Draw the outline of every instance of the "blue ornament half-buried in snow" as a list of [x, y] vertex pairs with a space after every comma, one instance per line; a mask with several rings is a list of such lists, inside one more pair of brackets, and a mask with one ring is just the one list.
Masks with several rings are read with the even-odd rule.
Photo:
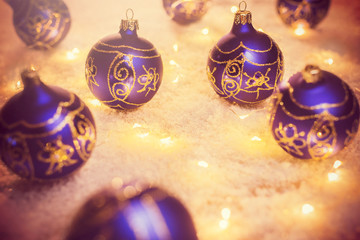
[[252, 17], [251, 12], [246, 11], [246, 5], [244, 10], [240, 10], [236, 13], [232, 29], [229, 33], [222, 37], [211, 51], [208, 58], [207, 71], [208, 78], [212, 86], [217, 94], [229, 101], [241, 104], [247, 104], [258, 103], [270, 97], [278, 83], [282, 80], [283, 72], [283, 56], [277, 44], [266, 34], [255, 29], [252, 24]]
[[194, 225], [190, 215], [181, 202], [164, 191], [158, 188], [135, 184], [125, 186], [120, 189], [111, 188], [103, 190], [90, 198], [80, 210], [73, 222], [66, 240], [87, 240], [91, 239], [124, 240], [137, 240], [141, 239], [156, 240], [194, 240], [198, 239]]
[[[93, 94], [104, 104], [110, 107], [118, 109], [131, 109], [139, 107], [151, 100], [158, 90], [161, 83], [163, 72], [163, 66], [160, 54], [158, 53], [153, 44], [137, 35], [138, 21], [132, 18], [126, 20], [122, 20], [119, 33], [103, 38], [94, 45], [90, 51], [86, 60], [86, 66], [85, 71], [87, 84]], [[128, 9], [127, 15], [133, 11]]]
[[14, 96], [5, 104], [0, 113], [0, 153], [1, 159], [12, 171], [20, 176], [28, 179], [43, 180], [57, 179], [68, 175], [81, 167], [88, 159], [94, 147], [96, 139], [96, 135], [95, 124], [91, 113], [87, 106], [74, 94], [58, 87], [45, 85], [40, 79], [36, 71], [31, 69], [22, 72], [22, 78], [24, 85], [24, 90]]
[[332, 156], [348, 145], [354, 138], [358, 130], [359, 124], [359, 104], [353, 92], [347, 84], [335, 75], [329, 72], [321, 70], [317, 66], [309, 65], [301, 72], [297, 73], [290, 78], [288, 82], [279, 85], [279, 89], [276, 95], [271, 113], [270, 125], [274, 138], [284, 150], [295, 157], [305, 159], [315, 159], [326, 158]]

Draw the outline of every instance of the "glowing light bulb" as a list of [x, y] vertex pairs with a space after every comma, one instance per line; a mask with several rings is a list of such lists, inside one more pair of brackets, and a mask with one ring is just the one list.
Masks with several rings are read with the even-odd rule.
[[328, 174], [328, 180], [331, 182], [340, 180], [339, 179], [339, 175], [337, 173], [331, 172], [329, 173]]
[[101, 102], [97, 99], [93, 99], [89, 100], [90, 104], [94, 105], [95, 106], [101, 106]]
[[238, 7], [236, 6], [232, 6], [230, 10], [234, 15], [238, 10]]
[[229, 219], [231, 214], [231, 210], [228, 208], [223, 208], [221, 212], [221, 214], [224, 220], [228, 220]]
[[173, 50], [176, 52], [178, 52], [178, 44], [174, 44], [173, 46]]
[[204, 161], [199, 161], [198, 164], [198, 166], [206, 168], [208, 167], [208, 163]]
[[329, 58], [324, 61], [324, 62], [330, 65], [332, 65], [334, 61], [333, 60], [332, 58]]
[[166, 138], [160, 139], [160, 143], [163, 145], [169, 145], [173, 144], [174, 141], [170, 138], [172, 137], [168, 137]]
[[80, 52], [78, 48], [75, 48], [70, 51], [67, 51], [66, 56], [68, 60], [72, 60], [76, 59], [78, 55]]
[[256, 136], [255, 136], [250, 140], [255, 141], [262, 141], [262, 139]]
[[175, 66], [179, 66], [174, 60], [170, 60], [169, 63], [171, 65]]
[[303, 24], [299, 23], [295, 29], [294, 31], [295, 35], [300, 36], [304, 35], [306, 32]]
[[179, 76], [177, 76], [176, 79], [173, 80], [173, 83], [177, 83], [179, 80]]
[[312, 205], [308, 204], [304, 204], [302, 207], [302, 213], [306, 215], [312, 213], [314, 211], [314, 207]]
[[225, 230], [228, 226], [228, 221], [223, 219], [219, 221], [219, 225], [220, 229]]
[[202, 28], [202, 34], [204, 35], [208, 35], [209, 33], [209, 29], [208, 28], [204, 28], [203, 30]]
[[342, 162], [338, 160], [337, 159], [334, 163], [333, 168], [335, 169], [339, 168], [342, 164]]
[[145, 138], [150, 134], [148, 132], [144, 133], [140, 133], [136, 135], [141, 138]]
[[242, 115], [238, 117], [242, 120], [243, 120], [247, 118], [248, 116], [249, 118], [249, 114], [245, 114], [247, 115]]
[[261, 28], [258, 28], [258, 31], [263, 32], [265, 31]]

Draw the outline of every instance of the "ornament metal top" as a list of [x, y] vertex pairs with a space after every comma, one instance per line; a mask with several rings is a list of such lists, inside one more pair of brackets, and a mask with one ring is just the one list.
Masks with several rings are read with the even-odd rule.
[[163, 6], [165, 9], [167, 14], [176, 22], [182, 24], [188, 24], [196, 21], [202, 18], [206, 13], [208, 9], [210, 0], [163, 0]]
[[348, 145], [354, 138], [358, 130], [359, 124], [359, 104], [353, 92], [347, 84], [335, 75], [329, 72], [321, 70], [317, 66], [309, 65], [301, 72], [297, 73], [291, 77], [287, 83], [281, 84], [275, 98], [271, 113], [270, 125], [275, 139], [284, 150], [295, 157], [305, 159], [313, 159], [326, 158], [332, 156]]
[[91, 112], [87, 107], [76, 95], [58, 87], [45, 85], [40, 79], [37, 73], [34, 69], [29, 69], [22, 72], [22, 80], [24, 84], [24, 90], [14, 96], [5, 104], [0, 113], [0, 152], [1, 160], [14, 172], [20, 176], [28, 179], [43, 180], [57, 179], [68, 175], [73, 172], [85, 163], [89, 157], [95, 145], [96, 137], [95, 124]]
[[5, 0], [12, 8], [14, 12], [13, 21], [17, 35], [30, 47], [38, 49], [47, 49], [55, 46], [63, 40], [67, 34], [70, 28], [71, 22], [70, 14], [68, 8], [62, 0]]
[[136, 183], [131, 185], [126, 185], [119, 189], [113, 187], [105, 189], [91, 197], [80, 210], [74, 220], [66, 240], [80, 240], [99, 239], [101, 237], [105, 239], [120, 239], [133, 240], [140, 239], [163, 240], [197, 240], [196, 231], [189, 213], [181, 202], [167, 193], [163, 190], [156, 187], [147, 186]]
[[277, 0], [277, 11], [283, 22], [287, 25], [294, 27], [308, 27], [313, 28], [321, 22], [326, 16], [329, 9], [330, 4], [330, 0]]
[[[211, 51], [209, 55], [207, 69], [208, 78], [212, 86], [217, 94], [229, 101], [241, 104], [258, 103], [271, 96], [278, 83], [282, 80], [283, 72], [283, 56], [277, 44], [265, 33], [255, 30], [252, 24], [252, 13], [246, 10], [246, 2], [242, 1], [239, 6], [239, 10], [236, 14], [231, 31], [220, 40]], [[241, 4], [245, 5], [244, 9], [241, 9]]]
[[138, 21], [133, 19], [133, 10], [127, 9], [127, 20], [122, 20], [119, 33], [104, 38], [99, 41], [93, 46], [88, 55], [86, 60], [85, 73], [88, 86], [93, 94], [104, 104], [117, 109], [131, 109], [139, 107], [151, 100], [158, 90], [162, 80], [163, 70], [163, 66], [160, 54], [157, 51], [153, 44], [137, 35], [138, 25]]

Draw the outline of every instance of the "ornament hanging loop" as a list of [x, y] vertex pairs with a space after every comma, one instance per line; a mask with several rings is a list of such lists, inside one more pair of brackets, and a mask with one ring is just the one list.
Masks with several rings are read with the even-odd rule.
[[[127, 20], [133, 20], [134, 15], [134, 11], [130, 8], [129, 7], [126, 11], [126, 16]], [[131, 18], [129, 18], [129, 11], [131, 15]]]
[[[241, 1], [239, 4], [239, 10], [242, 11], [246, 11], [247, 7], [247, 5], [246, 1]], [[244, 8], [242, 10], [241, 5], [244, 4]]]

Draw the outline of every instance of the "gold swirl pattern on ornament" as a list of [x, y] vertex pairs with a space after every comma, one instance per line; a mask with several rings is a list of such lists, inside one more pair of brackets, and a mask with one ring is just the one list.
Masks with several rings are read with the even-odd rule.
[[314, 159], [325, 158], [331, 155], [336, 145], [337, 135], [334, 123], [333, 118], [326, 115], [320, 118], [315, 121], [307, 137], [307, 143], [310, 156]]
[[237, 47], [230, 51], [225, 51], [221, 50], [217, 44], [215, 46], [216, 49], [220, 52], [224, 54], [230, 54], [236, 51], [241, 48], [243, 48], [252, 52], [262, 53], [269, 52], [273, 47], [273, 42], [267, 35], [266, 37], [268, 38], [270, 45], [270, 47], [268, 49], [262, 50], [253, 49], [246, 46], [244, 44], [241, 40], [240, 44]]
[[[150, 222], [151, 228], [155, 233], [157, 239], [172, 239], [170, 231], [165, 219], [155, 199], [149, 194], [144, 194], [140, 199], [140, 203], [143, 207], [144, 213], [150, 218], [154, 220]], [[139, 227], [144, 224], [139, 224], [138, 220], [139, 222], [148, 220], [142, 220], [137, 217], [138, 213], [138, 208], [131, 204], [127, 204], [122, 210], [124, 214], [126, 221], [134, 233], [136, 239], [148, 239], [151, 235], [148, 231], [148, 229]]]
[[314, 119], [318, 118], [322, 116], [332, 116], [330, 117], [334, 120], [332, 121], [337, 121], [346, 119], [350, 117], [355, 113], [356, 105], [356, 99], [353, 99], [353, 107], [349, 114], [339, 117], [337, 117], [333, 115], [328, 112], [328, 109], [325, 109], [322, 113], [310, 115], [300, 116], [294, 114], [290, 112], [285, 108], [284, 104], [281, 99], [278, 104], [274, 107], [277, 108], [280, 104], [280, 106], [285, 114], [297, 120], [305, 120]]
[[3, 136], [3, 144], [1, 147], [3, 154], [3, 156], [6, 155], [5, 159], [10, 158], [12, 161], [8, 163], [14, 172], [16, 168], [16, 173], [23, 177], [30, 178], [34, 175], [34, 168], [31, 159], [31, 157], [28, 146], [25, 139], [17, 133], [13, 134], [7, 134]]
[[330, 108], [334, 108], [342, 106], [346, 104], [349, 99], [349, 90], [345, 84], [346, 83], [342, 82], [343, 89], [345, 93], [345, 97], [344, 98], [341, 102], [337, 103], [323, 103], [318, 105], [312, 106], [307, 106], [302, 104], [298, 102], [294, 96], [294, 89], [289, 82], [287, 85], [289, 89], [289, 95], [291, 99], [298, 107], [309, 110], [317, 110], [325, 108], [327, 109]]
[[352, 130], [346, 130], [346, 132], [347, 136], [345, 140], [344, 145], [347, 146], [353, 141], [357, 133], [359, 124], [359, 120], [356, 119], [353, 123], [351, 129]]
[[94, 59], [93, 57], [89, 57], [87, 60], [85, 70], [86, 80], [88, 85], [93, 92], [93, 85], [98, 86], [100, 85], [97, 82], [95, 76], [96, 78], [97, 72], [97, 68], [94, 64]]
[[[287, 152], [292, 153], [293, 153], [299, 156], [303, 156], [303, 151], [299, 150], [306, 147], [306, 141], [302, 138], [306, 135], [304, 131], [298, 132], [298, 131], [297, 127], [293, 124], [289, 124], [285, 126], [284, 127], [282, 122], [279, 122], [279, 126], [274, 130], [274, 133], [276, 137], [276, 140], [280, 146], [282, 146]], [[290, 136], [287, 135], [287, 130], [290, 130], [289, 129], [294, 133]]]
[[155, 47], [154, 47], [150, 49], [144, 49], [136, 48], [131, 46], [123, 45], [112, 45], [99, 41], [98, 40], [98, 44], [101, 45], [112, 48], [127, 48], [137, 51], [148, 52], [157, 50], [156, 49]]
[[77, 163], [77, 160], [72, 158], [74, 154], [74, 149], [69, 145], [64, 144], [62, 140], [62, 136], [60, 134], [54, 141], [48, 142], [44, 145], [40, 142], [39, 143], [42, 149], [37, 155], [38, 160], [45, 163], [49, 163], [49, 167], [45, 173], [47, 176], [52, 175], [57, 172], [61, 173], [63, 168], [71, 166]]
[[209, 66], [207, 66], [207, 75], [210, 82], [212, 86], [218, 94], [224, 95], [224, 92], [219, 89], [216, 85], [216, 80], [214, 76], [213, 75], [217, 68], [215, 66], [213, 70], [214, 71], [211, 71]]
[[[156, 72], [156, 68], [152, 68], [146, 69], [144, 65], [142, 66], [146, 74], [142, 75], [138, 77], [138, 83], [144, 87], [136, 92], [140, 93], [146, 91], [145, 97], [150, 91], [154, 91], [154, 93], [157, 89], [157, 87], [156, 86], [160, 78], [159, 75], [160, 74]], [[152, 84], [152, 88], [151, 86]]]
[[[105, 53], [119, 54], [123, 54], [126, 55], [120, 51], [114, 50], [103, 50], [96, 48], [98, 47], [93, 47], [92, 49], [98, 52]], [[161, 57], [161, 55], [159, 54], [152, 56], [138, 56], [130, 54], [125, 54], [128, 56], [132, 56], [132, 58], [134, 58], [149, 59]]]
[[70, 97], [68, 101], [64, 101], [60, 102], [53, 117], [52, 117], [44, 122], [33, 124], [29, 123], [24, 120], [21, 120], [10, 124], [6, 123], [2, 116], [2, 114], [0, 114], [0, 123], [6, 128], [10, 130], [11, 129], [19, 126], [20, 125], [31, 129], [36, 128], [44, 127], [57, 121], [61, 115], [62, 112], [64, 108], [66, 108], [70, 106], [74, 103], [75, 99], [75, 95], [71, 93], [70, 92]]

